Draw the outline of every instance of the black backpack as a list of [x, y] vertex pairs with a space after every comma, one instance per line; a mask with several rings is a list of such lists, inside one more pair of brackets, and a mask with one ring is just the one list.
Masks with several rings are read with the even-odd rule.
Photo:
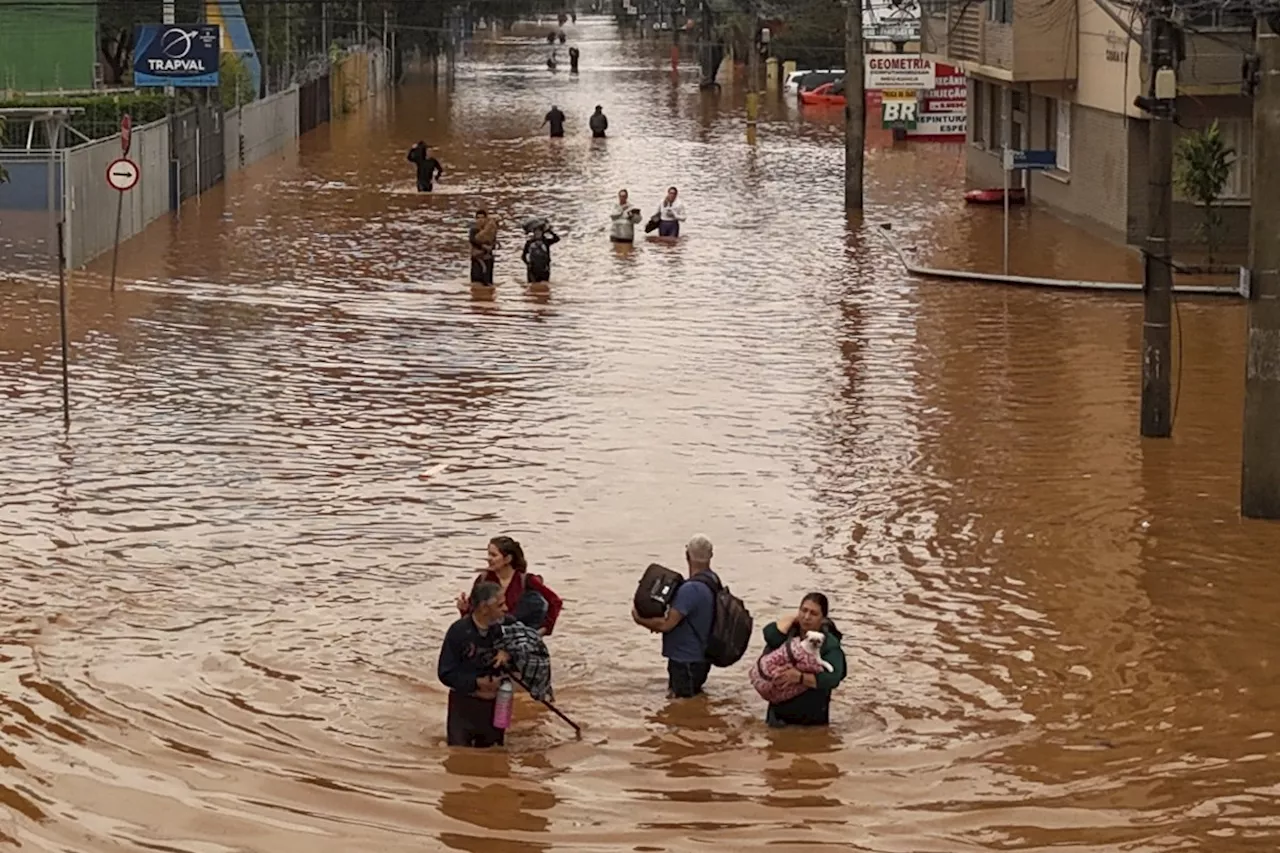
[[728, 588], [707, 576], [705, 572], [698, 572], [690, 580], [702, 583], [712, 591], [714, 602], [712, 623], [709, 637], [705, 638], [706, 660], [718, 667], [730, 667], [743, 657], [751, 639], [753, 628], [753, 619], [742, 600], [731, 593]]

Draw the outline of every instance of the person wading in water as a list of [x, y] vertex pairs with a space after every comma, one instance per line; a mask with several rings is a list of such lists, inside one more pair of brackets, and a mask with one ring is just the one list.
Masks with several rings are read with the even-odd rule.
[[790, 725], [809, 726], [824, 726], [829, 724], [829, 708], [832, 692], [845, 677], [847, 669], [846, 659], [841, 645], [842, 633], [828, 617], [829, 604], [826, 595], [813, 591], [804, 597], [796, 613], [782, 618], [763, 627], [763, 636], [767, 652], [778, 648], [792, 638], [804, 635], [808, 630], [824, 633], [825, 638], [819, 654], [832, 668], [831, 672], [803, 673], [795, 669], [789, 669], [781, 676], [807, 688], [803, 693], [777, 705], [768, 705], [765, 722], [774, 727]]
[[[479, 574], [473, 584], [473, 588], [484, 583], [496, 583], [503, 595], [507, 610], [519, 621], [548, 637], [552, 632], [563, 607], [562, 599], [546, 585], [541, 576], [528, 572], [526, 558], [519, 542], [508, 536], [497, 536], [489, 541], [487, 553], [488, 568]], [[460, 616], [466, 616], [472, 607], [468, 593], [460, 593], [456, 602]]]
[[673, 186], [668, 189], [656, 215], [658, 223], [658, 236], [666, 238], [677, 238], [680, 234], [680, 224], [685, 218], [685, 209], [683, 203], [678, 201], [678, 189]]
[[544, 118], [543, 126], [550, 125], [550, 138], [562, 138], [564, 135], [564, 125], [566, 118], [565, 114], [560, 109], [554, 104]]
[[434, 181], [439, 179], [443, 173], [441, 165], [435, 158], [428, 155], [428, 148], [425, 142], [420, 140], [408, 151], [407, 160], [416, 165], [417, 188], [419, 192], [432, 192]]
[[469, 240], [471, 248], [471, 283], [493, 286], [494, 263], [494, 252], [497, 245], [498, 217], [489, 215], [484, 209], [477, 211], [474, 221], [469, 230]]
[[551, 260], [550, 247], [560, 241], [560, 237], [554, 233], [544, 219], [535, 219], [525, 223], [524, 228], [528, 236], [522, 254], [522, 259], [526, 265], [528, 283], [542, 283], [549, 282], [551, 277]]
[[641, 618], [633, 606], [632, 615], [635, 623], [653, 632], [662, 633], [662, 655], [668, 659], [668, 698], [690, 698], [702, 693], [712, 665], [707, 658], [707, 640], [711, 635], [716, 607], [713, 586], [719, 588], [721, 581], [711, 567], [713, 545], [705, 536], [697, 535], [690, 540], [685, 550], [689, 581], [680, 584], [665, 616]]
[[497, 583], [481, 583], [474, 586], [469, 599], [469, 612], [454, 623], [446, 632], [438, 661], [438, 679], [449, 688], [446, 728], [448, 745], [485, 748], [504, 744], [506, 732], [493, 726], [494, 708], [500, 681], [500, 674], [509, 662], [507, 652], [494, 649], [505, 610], [505, 602]]
[[611, 227], [610, 240], [615, 243], [629, 244], [634, 242], [635, 230], [635, 225], [639, 223], [641, 216], [640, 210], [630, 203], [627, 189], [621, 189], [618, 194], [617, 202], [610, 215], [612, 223]]
[[589, 127], [592, 132], [593, 138], [605, 138], [608, 127], [608, 120], [604, 113], [601, 106], [597, 105], [592, 115], [589, 120]]

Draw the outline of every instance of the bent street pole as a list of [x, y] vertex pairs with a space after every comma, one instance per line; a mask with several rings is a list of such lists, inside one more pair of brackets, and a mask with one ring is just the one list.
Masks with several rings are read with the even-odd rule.
[[1280, 519], [1280, 236], [1275, 231], [1280, 202], [1280, 171], [1270, 167], [1261, 153], [1280, 147], [1280, 37], [1260, 15], [1257, 34], [1258, 84], [1254, 92], [1253, 114], [1254, 152], [1249, 263], [1251, 284], [1248, 311], [1241, 487], [1241, 515], [1251, 518]]
[[1158, 99], [1156, 74], [1163, 69], [1173, 70], [1175, 66], [1167, 0], [1162, 0], [1152, 10], [1149, 20], [1152, 36], [1150, 75], [1151, 80], [1149, 134], [1148, 234], [1144, 250], [1144, 307], [1140, 428], [1143, 437], [1169, 437], [1171, 433], [1171, 371], [1172, 260], [1170, 246], [1172, 210], [1173, 120], [1174, 100]]
[[845, 36], [846, 40], [845, 57], [846, 136], [845, 145], [845, 212], [863, 209], [863, 195], [865, 124], [864, 61], [861, 0], [845, 0], [846, 15], [845, 24]]

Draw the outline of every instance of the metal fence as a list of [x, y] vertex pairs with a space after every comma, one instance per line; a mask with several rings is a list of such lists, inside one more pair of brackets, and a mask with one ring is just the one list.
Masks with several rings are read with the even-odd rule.
[[[108, 165], [121, 155], [119, 135], [66, 151], [67, 216], [66, 243], [68, 268], [80, 267], [112, 247], [115, 237], [116, 204], [120, 194], [105, 182]], [[139, 167], [140, 180], [132, 190], [123, 194], [122, 241], [139, 233], [150, 223], [169, 211], [170, 136], [168, 119], [133, 129], [130, 157]]]
[[216, 104], [201, 104], [176, 114], [170, 119], [170, 146], [174, 172], [171, 179], [170, 207], [175, 210], [186, 200], [205, 192], [223, 180], [225, 168], [224, 149], [224, 133], [221, 106]]
[[302, 85], [299, 91], [299, 134], [304, 134], [331, 120], [330, 75], [324, 74]]

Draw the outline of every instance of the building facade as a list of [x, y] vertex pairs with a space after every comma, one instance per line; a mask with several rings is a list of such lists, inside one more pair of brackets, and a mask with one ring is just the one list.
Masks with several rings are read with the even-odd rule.
[[[962, 68], [968, 79], [967, 177], [972, 185], [1002, 187], [1002, 148], [1055, 150], [1058, 168], [1043, 172], [1013, 172], [1010, 185], [1027, 188], [1029, 199], [1127, 242], [1140, 243], [1147, 231], [1148, 117], [1132, 104], [1135, 97], [1146, 92], [1148, 74], [1140, 41], [1142, 22], [1127, 8], [1109, 6], [1105, 0], [987, 0], [961, 3], [933, 0], [923, 9], [922, 43], [925, 56]], [[1178, 135], [1217, 122], [1237, 157], [1223, 198], [1223, 245], [1247, 244], [1252, 157], [1251, 100], [1241, 93], [1241, 60], [1251, 44], [1250, 18], [1217, 11], [1184, 19], [1185, 54], [1178, 70]], [[1175, 188], [1174, 243], [1191, 247], [1199, 242], [1200, 210], [1181, 199]]]

